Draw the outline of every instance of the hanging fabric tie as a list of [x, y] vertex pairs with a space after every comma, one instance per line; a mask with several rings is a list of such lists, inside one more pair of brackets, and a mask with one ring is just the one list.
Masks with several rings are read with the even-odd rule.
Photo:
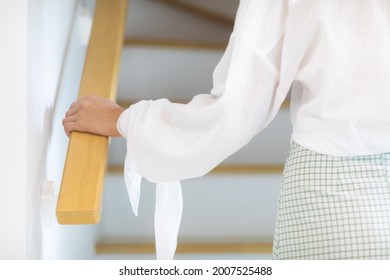
[[[182, 195], [182, 191], [180, 181], [174, 182], [156, 183], [156, 196], [155, 217], [154, 221], [155, 229], [156, 255], [158, 260], [169, 260], [173, 259], [177, 245], [177, 238], [181, 220], [183, 204]], [[125, 160], [124, 177], [133, 213], [138, 217], [138, 211], [141, 189], [141, 183], [142, 177], [133, 168], [129, 160]]]

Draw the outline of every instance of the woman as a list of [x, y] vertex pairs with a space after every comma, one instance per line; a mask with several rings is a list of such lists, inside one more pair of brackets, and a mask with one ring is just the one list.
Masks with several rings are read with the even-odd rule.
[[150, 181], [163, 182], [185, 179], [204, 175], [223, 160], [246, 144], [273, 119], [292, 85], [291, 114], [293, 129], [291, 150], [285, 168], [279, 202], [273, 254], [275, 259], [390, 259], [390, 27], [390, 2], [381, 0], [263, 0], [241, 0], [234, 28], [227, 50], [215, 70], [211, 94], [197, 95], [190, 103], [183, 105], [171, 103], [167, 100], [142, 101], [125, 110], [110, 101], [94, 97], [85, 98], [72, 104], [63, 122], [67, 134], [74, 130], [127, 138], [128, 160], [135, 170]]

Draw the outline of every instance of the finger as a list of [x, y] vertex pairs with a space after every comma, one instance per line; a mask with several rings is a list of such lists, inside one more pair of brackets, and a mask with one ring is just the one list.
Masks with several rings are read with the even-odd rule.
[[76, 114], [78, 111], [78, 107], [79, 107], [77, 102], [76, 102], [72, 103], [72, 104], [68, 110], [65, 115], [66, 117]]
[[66, 122], [68, 123], [64, 123], [64, 127], [65, 133], [69, 136], [72, 131], [78, 131], [83, 132], [82, 127], [81, 125], [76, 122]]
[[72, 130], [73, 132], [72, 125], [69, 123], [65, 124], [64, 125], [64, 130], [67, 136], [69, 137], [71, 132]]
[[75, 114], [67, 116], [63, 119], [63, 122], [62, 120], [63, 125], [67, 123], [73, 122], [77, 122], [78, 120], [78, 116]]

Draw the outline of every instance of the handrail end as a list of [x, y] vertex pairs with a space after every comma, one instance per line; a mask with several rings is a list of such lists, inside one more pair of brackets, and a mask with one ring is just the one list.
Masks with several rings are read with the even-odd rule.
[[97, 224], [100, 222], [101, 218], [101, 212], [99, 211], [87, 211], [83, 212], [77, 211], [61, 211], [57, 210], [56, 213], [58, 223], [62, 225], [71, 225], [92, 224]]

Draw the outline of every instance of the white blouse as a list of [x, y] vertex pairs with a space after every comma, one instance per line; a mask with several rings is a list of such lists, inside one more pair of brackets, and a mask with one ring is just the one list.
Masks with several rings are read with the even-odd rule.
[[[214, 71], [212, 94], [198, 94], [186, 105], [172, 103], [165, 99], [138, 102], [123, 112], [118, 122], [118, 130], [127, 140], [127, 153], [125, 165], [125, 176], [134, 208], [136, 211], [139, 194], [140, 176], [157, 183], [176, 181], [201, 176], [209, 172], [223, 160], [246, 144], [273, 120], [294, 81], [291, 99], [291, 118], [293, 126], [292, 140], [316, 152], [336, 156], [365, 155], [390, 151], [390, 0], [241, 0], [233, 32], [225, 53]], [[175, 187], [158, 187], [156, 226], [156, 244], [161, 258], [171, 258], [173, 255], [181, 212], [181, 197], [180, 186], [176, 183]], [[165, 218], [157, 219], [162, 212]], [[174, 217], [164, 215], [170, 212]]]

